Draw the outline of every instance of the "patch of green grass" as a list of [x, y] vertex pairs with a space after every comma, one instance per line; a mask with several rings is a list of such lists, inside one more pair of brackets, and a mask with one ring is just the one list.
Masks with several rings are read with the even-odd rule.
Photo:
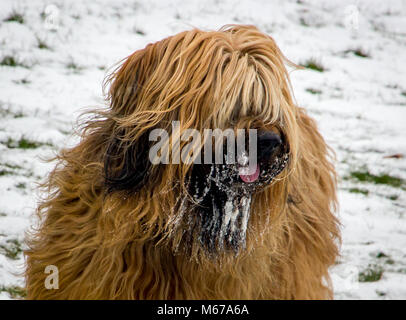
[[72, 61], [70, 62], [65, 66], [69, 69], [78, 69], [80, 68], [77, 64]]
[[22, 24], [24, 23], [24, 14], [19, 12], [14, 9], [9, 16], [5, 19], [4, 18], [4, 22], [16, 22]]
[[382, 291], [376, 290], [376, 293], [377, 295], [383, 297], [381, 296], [386, 296], [386, 293]]
[[[30, 81], [26, 78], [23, 78], [19, 80], [13, 80], [14, 83], [19, 84], [28, 84], [32, 82]], [[22, 112], [21, 114], [21, 118], [23, 116]], [[17, 118], [16, 116], [15, 118]]]
[[138, 28], [134, 28], [134, 32], [139, 35], [145, 36], [146, 34], [144, 31]]
[[17, 59], [12, 56], [8, 55], [9, 56], [4, 56], [0, 62], [0, 66], [15, 67], [17, 67], [30, 68], [26, 65], [25, 65], [17, 60]]
[[369, 193], [369, 191], [365, 189], [354, 188], [350, 188], [349, 191], [349, 192], [359, 194], [368, 195]]
[[13, 300], [14, 299], [21, 298], [25, 298], [26, 296], [26, 291], [24, 288], [17, 286], [11, 286], [7, 287], [3, 286], [0, 286], [0, 292], [7, 292]]
[[323, 65], [319, 62], [314, 59], [309, 59], [309, 60], [302, 64], [302, 66], [308, 69], [310, 69], [316, 71], [321, 72], [325, 71], [325, 69]]
[[[14, 113], [13, 117], [16, 119], [17, 118], [21, 118], [25, 116], [23, 113], [24, 112], [19, 111], [19, 112]], [[22, 83], [27, 84], [25, 83], [30, 83], [30, 81], [22, 79]]]
[[72, 70], [74, 73], [78, 73], [84, 69], [83, 67], [79, 65], [75, 62], [72, 60], [71, 60], [66, 64], [66, 68]]
[[[13, 118], [17, 119], [18, 118], [23, 118], [25, 116], [21, 111], [19, 112], [14, 113]], [[23, 78], [22, 83], [27, 84], [25, 83], [30, 83], [30, 81], [26, 80], [25, 79], [25, 82]]]
[[0, 176], [10, 175], [14, 173], [13, 172], [8, 170], [1, 169], [0, 172]]
[[30, 149], [37, 148], [41, 145], [39, 143], [32, 141], [30, 141], [24, 138], [23, 138], [19, 140], [18, 144], [18, 148], [23, 149]]
[[14, 118], [20, 118], [25, 116], [22, 111], [13, 111], [8, 108], [1, 108], [1, 105], [0, 107], [0, 116], [4, 117], [11, 116]]
[[42, 143], [33, 141], [28, 139], [24, 137], [17, 141], [15, 141], [10, 138], [8, 140], [6, 144], [8, 148], [13, 149], [17, 148], [22, 149], [34, 149], [45, 145], [50, 146], [52, 146], [52, 144], [46, 143]]
[[14, 239], [12, 240], [8, 240], [6, 241], [7, 245], [0, 245], [0, 252], [1, 252], [7, 257], [11, 259], [16, 260], [22, 251], [21, 243], [18, 240]]
[[0, 164], [1, 165], [11, 169], [22, 169], [22, 167], [18, 165], [12, 165], [5, 163], [4, 164]]
[[389, 185], [393, 187], [402, 187], [404, 183], [402, 179], [388, 175], [389, 174], [376, 175], [372, 174], [367, 171], [355, 171], [350, 173], [350, 177], [349, 178], [355, 179], [361, 182], [370, 182], [376, 184], [382, 184]]
[[72, 132], [68, 130], [60, 129], [58, 129], [58, 131], [65, 135], [70, 135]]
[[25, 189], [26, 187], [26, 183], [23, 183], [21, 182], [17, 184], [16, 187], [20, 189]]
[[39, 147], [40, 145], [39, 143], [32, 141], [29, 140], [23, 137], [19, 141], [15, 141], [10, 138], [8, 139], [7, 143], [7, 147], [10, 148], [30, 149], [34, 149]]
[[5, 66], [14, 67], [18, 66], [18, 64], [16, 60], [17, 59], [13, 59], [15, 58], [11, 56], [6, 56], [1, 60], [0, 65]]
[[301, 16], [299, 23], [300, 21], [300, 25], [305, 27], [309, 27], [310, 26], [308, 22], [302, 17]]
[[387, 256], [386, 254], [382, 252], [378, 252], [376, 256], [376, 258], [380, 258], [378, 259], [383, 258], [388, 258], [388, 254]]
[[406, 97], [406, 91], [402, 91], [401, 94], [401, 95]]
[[400, 197], [397, 195], [390, 195], [388, 198], [393, 201], [395, 201]]
[[356, 56], [363, 58], [368, 58], [370, 57], [369, 53], [362, 49], [362, 48], [359, 48], [350, 50], [346, 51], [349, 52], [353, 53]]
[[22, 167], [15, 165], [4, 164], [0, 164], [1, 167], [5, 167], [1, 169], [0, 170], [0, 176], [11, 175], [15, 174], [14, 170], [21, 169], [22, 169]]
[[38, 45], [37, 43], [39, 49], [45, 49], [49, 50], [50, 48], [47, 43], [46, 43], [44, 39], [37, 37], [37, 41]]
[[374, 264], [375, 265], [370, 265], [363, 271], [359, 273], [358, 278], [359, 282], [374, 282], [378, 281], [382, 278], [384, 270], [381, 266]]
[[315, 95], [318, 95], [322, 93], [322, 91], [318, 89], [309, 88], [305, 90], [307, 91], [305, 92], [308, 92]]

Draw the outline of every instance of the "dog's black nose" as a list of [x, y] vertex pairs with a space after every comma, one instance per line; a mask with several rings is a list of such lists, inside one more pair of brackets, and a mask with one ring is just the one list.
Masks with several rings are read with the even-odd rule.
[[280, 152], [283, 143], [282, 139], [279, 134], [276, 133], [272, 131], [260, 131], [258, 134], [258, 156], [260, 160], [265, 161], [270, 160], [271, 157], [276, 154]]

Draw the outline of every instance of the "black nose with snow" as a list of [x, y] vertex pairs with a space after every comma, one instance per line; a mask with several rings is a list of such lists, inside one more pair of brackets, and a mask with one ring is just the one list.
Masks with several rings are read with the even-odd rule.
[[283, 143], [282, 139], [280, 135], [272, 131], [260, 131], [258, 134], [258, 155], [259, 161], [268, 161], [276, 154], [280, 153]]

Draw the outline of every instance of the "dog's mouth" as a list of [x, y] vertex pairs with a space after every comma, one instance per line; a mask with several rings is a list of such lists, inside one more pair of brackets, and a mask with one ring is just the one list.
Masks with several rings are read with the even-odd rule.
[[[189, 220], [190, 230], [209, 254], [213, 255], [230, 250], [237, 254], [241, 250], [246, 248], [246, 238], [251, 212], [251, 205], [253, 194], [267, 187], [286, 167], [289, 161], [289, 153], [285, 142], [272, 135], [268, 135], [263, 140], [259, 139], [258, 163], [253, 166], [245, 161], [239, 161], [235, 164], [194, 165], [189, 184], [189, 191], [193, 198], [193, 204], [194, 210], [190, 213]], [[278, 143], [272, 143], [274, 139], [278, 139]]]
[[258, 180], [260, 173], [260, 166], [258, 165], [257, 164], [253, 170], [253, 173], [243, 172], [245, 171], [249, 171], [250, 168], [248, 167], [241, 167], [239, 168], [240, 172], [239, 175], [241, 180], [246, 183], [252, 183]]

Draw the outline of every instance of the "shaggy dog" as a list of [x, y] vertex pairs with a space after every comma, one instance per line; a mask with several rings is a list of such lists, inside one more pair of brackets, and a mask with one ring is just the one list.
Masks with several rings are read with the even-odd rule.
[[[331, 160], [331, 153], [312, 119], [293, 100], [285, 63], [292, 64], [284, 57], [272, 38], [253, 26], [226, 26], [216, 32], [186, 31], [162, 40], [132, 54], [107, 78], [109, 109], [93, 112], [93, 117], [85, 123], [79, 144], [75, 148], [62, 150], [58, 156], [58, 163], [45, 184], [48, 196], [39, 206], [40, 225], [28, 237], [26, 284], [29, 299], [318, 299], [333, 298], [328, 270], [338, 255], [339, 225], [334, 213], [336, 205], [336, 176]], [[151, 146], [150, 132], [157, 128], [164, 128], [181, 149], [187, 142], [177, 139], [172, 124], [178, 122], [180, 135], [190, 128], [203, 132], [207, 128], [257, 129], [257, 165], [253, 172], [245, 174], [238, 171], [244, 164], [169, 163], [153, 164], [148, 157]], [[59, 270], [58, 289], [47, 289], [44, 284], [48, 275], [45, 271], [50, 264]]]

